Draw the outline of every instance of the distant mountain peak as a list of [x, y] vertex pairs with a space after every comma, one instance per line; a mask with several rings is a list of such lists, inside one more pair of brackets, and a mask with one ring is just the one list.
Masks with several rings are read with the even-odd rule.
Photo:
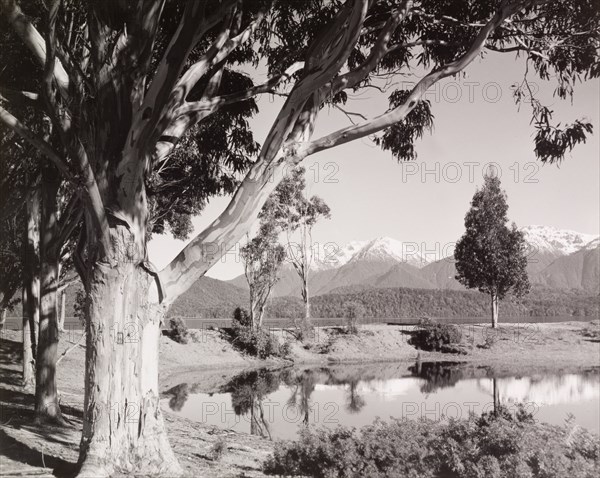
[[369, 242], [352, 257], [351, 261], [359, 261], [363, 260], [374, 261], [393, 261], [403, 263], [407, 263], [416, 267], [422, 267], [428, 263], [420, 252], [417, 244], [410, 242], [402, 242], [389, 237], [382, 236], [374, 239]]
[[585, 245], [582, 249], [587, 250], [592, 250], [598, 248], [600, 245], [600, 237], [597, 237]]
[[570, 230], [560, 229], [551, 226], [533, 225], [529, 225], [521, 228], [526, 240], [535, 252], [551, 253], [558, 256], [568, 255], [577, 251], [585, 247], [591, 242], [598, 239], [598, 235], [586, 234]]
[[313, 269], [318, 271], [338, 268], [349, 262], [355, 254], [363, 248], [367, 243], [367, 241], [353, 241], [341, 246], [335, 242], [326, 243], [320, 246], [314, 257]]

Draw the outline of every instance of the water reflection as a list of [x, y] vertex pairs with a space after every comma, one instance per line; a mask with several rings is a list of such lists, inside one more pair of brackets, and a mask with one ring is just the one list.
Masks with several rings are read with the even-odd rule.
[[453, 387], [461, 380], [464, 379], [465, 371], [465, 364], [461, 362], [425, 362], [417, 361], [414, 366], [409, 367], [409, 370], [413, 376], [418, 377], [423, 379], [423, 383], [420, 387], [420, 391], [425, 394], [434, 393], [442, 388]]
[[359, 427], [371, 423], [377, 417], [417, 418], [421, 417], [444, 420], [450, 417], [465, 418], [470, 413], [478, 414], [523, 402], [531, 404], [528, 409], [540, 421], [562, 424], [569, 414], [574, 414], [577, 423], [594, 431], [599, 432], [600, 380], [598, 369], [551, 375], [532, 372], [528, 376], [498, 375], [488, 368], [460, 362], [417, 362], [413, 364], [368, 364], [361, 366], [334, 366], [326, 368], [290, 368], [276, 371], [262, 370], [247, 372], [237, 376], [218, 388], [213, 394], [200, 393], [202, 384], [181, 384], [163, 393], [163, 397], [172, 411], [189, 418], [224, 428], [232, 428], [269, 438], [294, 438], [299, 427], [313, 425], [333, 428], [339, 424]]

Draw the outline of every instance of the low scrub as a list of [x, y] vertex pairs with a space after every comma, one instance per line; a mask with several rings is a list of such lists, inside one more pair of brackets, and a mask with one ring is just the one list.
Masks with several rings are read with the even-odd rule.
[[420, 320], [418, 328], [413, 334], [410, 343], [420, 349], [430, 351], [451, 351], [455, 349], [449, 346], [459, 344], [462, 336], [460, 330], [457, 326], [449, 324], [443, 324], [437, 323], [427, 318]]
[[234, 313], [233, 322], [231, 332], [232, 344], [240, 350], [251, 355], [264, 359], [271, 357], [284, 357], [288, 355], [290, 350], [289, 343], [280, 344], [276, 337], [261, 328], [256, 328], [251, 325], [250, 317], [247, 311], [238, 307]]
[[168, 336], [173, 340], [177, 342], [182, 344], [186, 344], [190, 341], [191, 337], [190, 333], [187, 327], [184, 322], [181, 318], [176, 317], [170, 319], [169, 323], [169, 327]]
[[345, 316], [347, 323], [347, 332], [350, 334], [358, 334], [359, 329], [358, 329], [360, 322], [365, 318], [366, 311], [363, 305], [359, 302], [353, 302], [346, 303], [345, 308]]
[[302, 429], [298, 441], [277, 443], [273, 454], [265, 464], [265, 473], [291, 476], [338, 477], [380, 477], [399, 476], [411, 478], [432, 478], [436, 477], [457, 478], [538, 478], [595, 477], [599, 464], [600, 447], [597, 436], [570, 424], [560, 427], [537, 423], [522, 409], [514, 415], [504, 411], [466, 419], [441, 422], [426, 420], [394, 420], [390, 422], [378, 421], [358, 431], [352, 428], [339, 427], [334, 430]]

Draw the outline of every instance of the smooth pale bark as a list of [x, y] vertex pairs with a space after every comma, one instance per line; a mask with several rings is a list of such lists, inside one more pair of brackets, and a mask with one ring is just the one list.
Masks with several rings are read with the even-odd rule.
[[158, 362], [160, 323], [164, 319], [165, 307], [148, 301], [148, 290], [153, 278], [139, 263], [135, 248], [131, 247], [132, 235], [124, 225], [117, 225], [110, 228], [111, 242], [121, 253], [119, 259], [112, 262], [97, 262], [91, 272], [90, 285], [86, 307], [86, 373], [83, 434], [80, 451], [81, 476], [91, 477], [108, 476], [114, 473], [133, 473], [139, 475], [178, 476], [182, 471], [169, 444], [159, 403]]
[[37, 337], [39, 320], [40, 288], [39, 265], [39, 251], [40, 235], [39, 231], [40, 197], [39, 190], [35, 189], [28, 193], [26, 200], [27, 221], [25, 235], [24, 266], [24, 279], [22, 295], [23, 331], [23, 385], [26, 390], [33, 390], [35, 383], [35, 364]]
[[492, 328], [498, 328], [498, 297], [496, 293], [492, 293], [491, 296], [491, 304], [492, 324]]
[[60, 312], [59, 320], [58, 325], [59, 332], [63, 332], [64, 331], [64, 327], [66, 311], [66, 292], [64, 289], [60, 294], [61, 299]]
[[7, 315], [7, 310], [6, 308], [2, 308], [0, 311], [0, 331], [2, 331], [3, 330]]
[[307, 323], [309, 322], [311, 317], [310, 312], [310, 300], [309, 295], [307, 278], [303, 276], [303, 285], [302, 294], [305, 306], [305, 322]]
[[305, 308], [304, 313], [304, 317], [301, 324], [303, 336], [307, 338], [312, 338], [313, 332], [314, 332], [311, 319], [310, 310], [310, 298], [309, 296], [307, 271], [305, 269], [305, 273], [301, 275], [302, 285], [302, 297], [304, 302]]
[[41, 292], [39, 330], [36, 359], [36, 380], [35, 407], [36, 421], [47, 420], [62, 423], [63, 421], [60, 409], [56, 381], [56, 364], [58, 357], [58, 344], [59, 340], [58, 323], [58, 294], [59, 270], [58, 215], [58, 191], [60, 184], [60, 179], [56, 170], [49, 165], [43, 168], [42, 179], [42, 197], [40, 257], [41, 267]]

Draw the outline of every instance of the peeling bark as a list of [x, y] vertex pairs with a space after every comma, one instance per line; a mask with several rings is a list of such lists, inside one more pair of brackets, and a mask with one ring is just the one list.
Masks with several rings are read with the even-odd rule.
[[35, 362], [38, 326], [39, 322], [40, 284], [39, 269], [39, 251], [40, 235], [39, 226], [40, 204], [40, 196], [38, 188], [28, 192], [26, 200], [27, 221], [26, 225], [24, 251], [24, 281], [22, 294], [23, 328], [23, 385], [26, 390], [33, 390], [35, 382]]
[[160, 324], [164, 318], [165, 307], [148, 301], [148, 289], [153, 279], [140, 264], [131, 243], [132, 235], [124, 225], [111, 227], [111, 241], [115, 250], [121, 251], [119, 260], [112, 263], [98, 262], [91, 273], [90, 288], [86, 305], [86, 377], [83, 434], [80, 451], [81, 477], [109, 476], [114, 473], [133, 473], [139, 475], [178, 476], [181, 469], [169, 444], [160, 408], [158, 381], [158, 359]]
[[64, 326], [66, 311], [66, 293], [63, 289], [60, 294], [61, 300], [60, 310], [60, 314], [58, 324], [58, 328], [59, 332], [64, 332]]

